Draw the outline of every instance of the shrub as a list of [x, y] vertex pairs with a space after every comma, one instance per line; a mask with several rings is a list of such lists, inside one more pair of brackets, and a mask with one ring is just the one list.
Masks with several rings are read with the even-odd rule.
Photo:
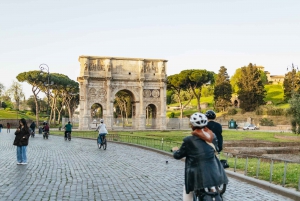
[[255, 112], [256, 115], [263, 115], [263, 111], [264, 112], [262, 107], [260, 107], [256, 109]]
[[273, 121], [266, 118], [262, 118], [261, 120], [260, 118], [260, 125], [263, 126], [274, 126], [274, 125]]
[[234, 108], [228, 110], [228, 115], [234, 115], [238, 113], [238, 111]]
[[173, 112], [169, 114], [169, 118], [174, 118], [175, 117], [175, 113]]
[[275, 116], [279, 116], [284, 115], [284, 109], [281, 108], [269, 107], [267, 109], [267, 115]]
[[11, 111], [12, 109], [8, 107], [4, 109], [7, 111]]
[[33, 112], [29, 111], [27, 111], [26, 114], [28, 116], [33, 116], [35, 114]]
[[241, 114], [245, 114], [246, 112], [243, 108], [241, 111]]

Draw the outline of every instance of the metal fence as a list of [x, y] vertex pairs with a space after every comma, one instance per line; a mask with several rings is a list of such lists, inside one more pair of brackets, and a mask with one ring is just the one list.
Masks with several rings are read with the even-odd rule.
[[[281, 159], [277, 159], [269, 157], [241, 154], [224, 153], [221, 153], [220, 158], [225, 158], [233, 169], [234, 172], [242, 171], [245, 176], [251, 176], [260, 179], [268, 181], [272, 183], [276, 178], [277, 184], [279, 180], [281, 184], [284, 188], [288, 183], [288, 187], [295, 187], [300, 192], [300, 163], [294, 161]], [[297, 187], [292, 185], [296, 183]]]

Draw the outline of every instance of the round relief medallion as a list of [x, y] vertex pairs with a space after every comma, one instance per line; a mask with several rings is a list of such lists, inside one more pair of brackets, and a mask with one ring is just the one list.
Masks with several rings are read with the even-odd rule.
[[155, 98], [159, 97], [159, 91], [155, 89], [156, 90], [152, 90], [152, 96]]
[[145, 89], [144, 92], [144, 97], [150, 97], [151, 93], [151, 91], [147, 89]]
[[106, 90], [105, 89], [102, 89], [98, 90], [98, 95], [101, 96], [105, 96], [106, 94]]

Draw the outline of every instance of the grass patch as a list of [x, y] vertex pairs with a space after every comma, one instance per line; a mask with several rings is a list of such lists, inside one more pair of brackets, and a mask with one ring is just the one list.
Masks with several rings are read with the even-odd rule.
[[[248, 158], [248, 162], [246, 158], [237, 157], [236, 159], [229, 157], [227, 161], [230, 167], [229, 170], [235, 171], [233, 170], [236, 165], [236, 171], [246, 175], [252, 177], [262, 180], [269, 181], [271, 180], [273, 184], [283, 185], [284, 179], [284, 161], [274, 161], [272, 169], [272, 178], [270, 174], [271, 170], [271, 159], [261, 159], [258, 162], [258, 158]], [[285, 182], [284, 186], [297, 189], [298, 187], [298, 182], [300, 174], [300, 164], [294, 163], [287, 163], [287, 168]], [[225, 155], [221, 154], [220, 159], [226, 159]]]
[[11, 110], [9, 111], [2, 109], [0, 111], [0, 119], [18, 119], [16, 118], [21, 119], [21, 118], [28, 119], [35, 119], [35, 116], [29, 115], [27, 115], [25, 111], [21, 111]]

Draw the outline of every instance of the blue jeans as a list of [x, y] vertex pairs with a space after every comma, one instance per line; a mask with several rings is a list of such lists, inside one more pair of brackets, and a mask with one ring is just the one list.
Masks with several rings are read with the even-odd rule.
[[26, 154], [27, 146], [17, 146], [17, 162], [22, 163], [27, 163], [27, 158]]
[[98, 143], [101, 144], [102, 142], [101, 136], [104, 136], [108, 133], [99, 133], [98, 139]]

